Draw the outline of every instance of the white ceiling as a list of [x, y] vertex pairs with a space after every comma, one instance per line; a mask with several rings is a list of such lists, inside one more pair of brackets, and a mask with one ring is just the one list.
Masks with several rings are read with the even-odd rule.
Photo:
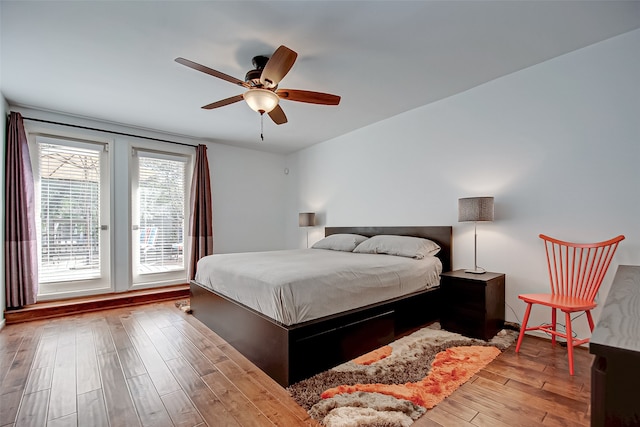
[[[1, 1], [0, 91], [11, 105], [42, 109], [217, 142], [281, 153], [292, 152], [452, 95], [529, 66], [640, 27], [640, 2], [592, 1], [164, 1]], [[298, 59], [279, 87], [332, 93], [343, 96], [339, 107], [281, 101], [290, 122], [277, 127], [265, 116], [265, 142], [260, 142], [260, 117], [243, 102], [209, 111], [200, 109], [202, 105], [241, 93], [243, 88], [176, 64], [174, 58], [181, 56], [241, 79], [251, 67], [252, 56], [271, 54], [281, 43], [298, 52]]]

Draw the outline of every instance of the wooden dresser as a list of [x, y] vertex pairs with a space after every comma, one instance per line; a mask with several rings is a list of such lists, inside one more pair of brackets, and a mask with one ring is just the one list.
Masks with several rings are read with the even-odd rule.
[[591, 387], [591, 427], [605, 426], [611, 427], [640, 425], [640, 266], [621, 265], [619, 266], [599, 319], [590, 341], [590, 352], [596, 356], [592, 366]]

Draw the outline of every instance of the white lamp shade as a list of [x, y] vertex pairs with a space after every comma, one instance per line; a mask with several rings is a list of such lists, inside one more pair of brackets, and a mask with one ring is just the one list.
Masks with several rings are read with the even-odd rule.
[[463, 198], [459, 199], [458, 207], [459, 215], [458, 220], [459, 222], [474, 221], [494, 221], [494, 197], [472, 197], [470, 198]]
[[274, 109], [278, 105], [279, 99], [278, 95], [269, 90], [256, 88], [257, 89], [251, 89], [244, 93], [243, 96], [250, 108], [257, 112], [268, 113]]

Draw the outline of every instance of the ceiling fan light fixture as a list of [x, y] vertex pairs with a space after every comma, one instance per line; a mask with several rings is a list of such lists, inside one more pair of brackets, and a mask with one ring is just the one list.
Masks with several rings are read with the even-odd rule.
[[279, 99], [278, 95], [270, 90], [256, 88], [258, 89], [251, 89], [244, 93], [243, 96], [250, 108], [255, 111], [261, 113], [269, 113], [278, 105]]
[[244, 81], [224, 73], [181, 57], [176, 58], [175, 61], [194, 70], [198, 71], [247, 89], [244, 94], [239, 94], [205, 105], [202, 109], [211, 110], [239, 102], [244, 99], [252, 110], [260, 113], [261, 125], [263, 122], [264, 113], [268, 113], [268, 117], [278, 126], [289, 122], [283, 110], [279, 105], [279, 99], [285, 99], [292, 101], [323, 105], [338, 105], [340, 101], [340, 96], [324, 93], [304, 90], [290, 89], [277, 89], [281, 81], [288, 73], [296, 61], [297, 53], [283, 45], [278, 47], [270, 57], [264, 56], [257, 56], [253, 58], [254, 69], [246, 73]]

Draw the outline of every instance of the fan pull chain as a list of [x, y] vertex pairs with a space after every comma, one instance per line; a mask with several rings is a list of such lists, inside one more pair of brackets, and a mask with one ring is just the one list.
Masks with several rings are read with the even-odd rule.
[[261, 124], [261, 132], [260, 136], [262, 141], [264, 141], [263, 128], [264, 116], [264, 112], [260, 112]]

